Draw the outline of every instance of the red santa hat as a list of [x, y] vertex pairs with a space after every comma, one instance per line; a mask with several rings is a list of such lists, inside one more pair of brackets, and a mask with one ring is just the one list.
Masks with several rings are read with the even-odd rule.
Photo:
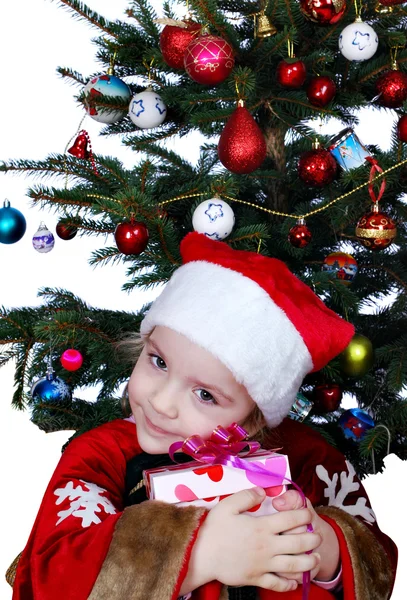
[[225, 243], [212, 240], [203, 234], [194, 232], [187, 235], [181, 243], [182, 266], [178, 268], [141, 323], [140, 333], [144, 338], [157, 326], [166, 326], [182, 334], [211, 353], [230, 369], [237, 381], [243, 384], [262, 412], [269, 426], [276, 427], [288, 413], [306, 374], [320, 369], [347, 347], [354, 333], [354, 327], [325, 306], [312, 290], [294, 275], [282, 261], [253, 252], [235, 250]]

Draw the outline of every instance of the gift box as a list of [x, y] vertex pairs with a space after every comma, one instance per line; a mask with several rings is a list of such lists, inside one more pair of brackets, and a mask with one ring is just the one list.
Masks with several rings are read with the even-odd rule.
[[226, 497], [239, 491], [259, 486], [264, 488], [266, 492], [266, 499], [247, 513], [255, 516], [267, 515], [276, 512], [272, 504], [272, 499], [285, 492], [290, 478], [290, 471], [287, 456], [274, 452], [259, 450], [237, 463], [245, 465], [245, 468], [219, 464], [201, 464], [195, 461], [147, 470], [143, 474], [147, 492], [149, 499], [155, 499], [182, 506], [194, 505], [211, 509], [220, 501]]

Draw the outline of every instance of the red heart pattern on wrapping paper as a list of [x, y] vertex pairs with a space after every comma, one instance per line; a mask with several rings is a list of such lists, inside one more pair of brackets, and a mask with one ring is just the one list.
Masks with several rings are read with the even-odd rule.
[[201, 475], [207, 474], [210, 479], [214, 482], [218, 482], [222, 480], [223, 476], [223, 469], [222, 465], [211, 465], [207, 467], [201, 467], [193, 470], [194, 474]]
[[274, 497], [278, 496], [283, 492], [284, 488], [284, 486], [282, 485], [280, 486], [276, 486], [265, 488], [264, 487], [267, 496], [270, 497]]

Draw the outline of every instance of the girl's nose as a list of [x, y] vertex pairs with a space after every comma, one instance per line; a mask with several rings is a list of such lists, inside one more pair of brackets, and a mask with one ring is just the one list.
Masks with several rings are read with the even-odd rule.
[[155, 412], [165, 417], [170, 419], [174, 419], [178, 417], [177, 395], [170, 385], [166, 384], [161, 387], [160, 389], [155, 391], [149, 398], [149, 402]]

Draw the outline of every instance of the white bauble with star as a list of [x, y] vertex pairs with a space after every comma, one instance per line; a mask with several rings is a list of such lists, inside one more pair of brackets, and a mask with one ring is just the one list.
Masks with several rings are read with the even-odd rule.
[[165, 119], [167, 111], [167, 108], [160, 96], [153, 90], [149, 89], [135, 95], [130, 102], [129, 109], [129, 116], [133, 123], [140, 128], [144, 129], [148, 129], [156, 127], [162, 124]]
[[339, 37], [338, 43], [340, 51], [347, 60], [359, 62], [370, 59], [375, 53], [378, 47], [378, 38], [377, 34], [371, 26], [360, 20], [357, 20], [344, 28]]
[[194, 230], [200, 233], [203, 233], [210, 238], [218, 241], [224, 239], [230, 235], [235, 223], [235, 217], [232, 208], [220, 198], [215, 197], [201, 203], [195, 210], [193, 215], [192, 222]]

